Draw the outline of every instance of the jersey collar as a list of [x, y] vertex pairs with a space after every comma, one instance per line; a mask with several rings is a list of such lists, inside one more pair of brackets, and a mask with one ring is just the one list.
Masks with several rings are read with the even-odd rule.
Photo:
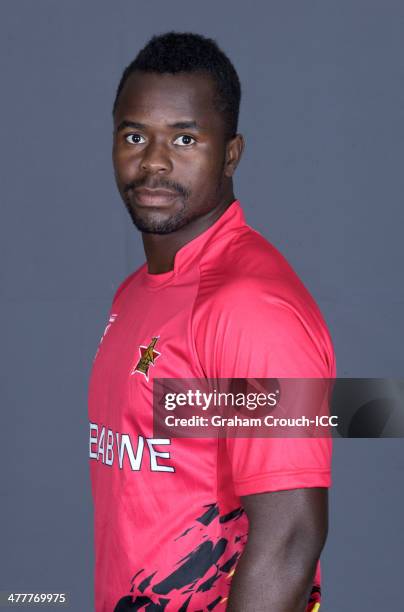
[[220, 241], [224, 237], [228, 238], [229, 234], [246, 224], [244, 214], [239, 200], [234, 200], [221, 216], [206, 230], [180, 248], [175, 255], [174, 265], [174, 269], [168, 272], [160, 274], [151, 274], [147, 272], [147, 264], [144, 265], [144, 270], [145, 280], [148, 286], [158, 288], [170, 283], [173, 279], [195, 265], [202, 255], [210, 251], [216, 243]]

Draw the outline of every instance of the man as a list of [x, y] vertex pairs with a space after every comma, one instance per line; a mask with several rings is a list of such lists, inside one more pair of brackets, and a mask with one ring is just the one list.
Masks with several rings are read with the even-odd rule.
[[241, 89], [235, 69], [214, 41], [195, 34], [169, 33], [152, 39], [122, 74], [113, 109], [114, 128], [113, 161], [118, 189], [135, 226], [141, 231], [147, 262], [122, 282], [113, 299], [109, 321], [94, 362], [89, 391], [90, 464], [95, 513], [95, 603], [97, 612], [137, 610], [264, 612], [319, 610], [320, 601], [320, 570], [318, 561], [327, 534], [327, 489], [330, 485], [331, 446], [328, 439], [234, 438], [153, 438], [153, 378], [211, 378], [334, 377], [335, 371], [333, 348], [324, 322], [313, 299], [280, 253], [246, 224], [240, 202], [234, 196], [232, 178], [243, 151], [243, 137], [236, 132]]

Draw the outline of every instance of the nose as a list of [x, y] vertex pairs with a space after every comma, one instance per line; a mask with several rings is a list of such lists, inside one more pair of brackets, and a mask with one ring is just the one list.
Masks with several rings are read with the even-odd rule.
[[159, 143], [155, 141], [150, 141], [146, 148], [144, 149], [141, 161], [141, 169], [151, 174], [160, 173], [167, 173], [171, 171], [172, 167], [172, 163], [167, 149], [164, 143]]

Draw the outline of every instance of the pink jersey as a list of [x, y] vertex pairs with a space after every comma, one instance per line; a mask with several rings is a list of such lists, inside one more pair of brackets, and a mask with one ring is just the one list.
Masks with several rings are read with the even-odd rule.
[[[173, 271], [151, 276], [145, 264], [128, 277], [116, 291], [106, 328], [95, 357], [89, 385], [90, 469], [95, 516], [95, 612], [142, 610], [171, 612], [225, 610], [232, 577], [247, 539], [248, 522], [240, 497], [250, 494], [307, 487], [329, 487], [331, 483], [331, 438], [252, 438], [153, 438], [152, 418], [153, 378], [216, 378], [335, 377], [335, 360], [329, 334], [317, 305], [285, 259], [270, 243], [246, 224], [240, 203], [236, 200], [212, 226], [178, 251]], [[307, 610], [320, 609], [320, 569], [318, 565]]]

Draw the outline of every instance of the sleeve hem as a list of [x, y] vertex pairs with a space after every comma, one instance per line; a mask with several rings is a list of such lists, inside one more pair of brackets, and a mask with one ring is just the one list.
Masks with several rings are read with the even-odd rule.
[[331, 474], [331, 470], [321, 470], [319, 471], [310, 471], [288, 472], [268, 473], [250, 477], [242, 481], [234, 481], [236, 495], [241, 496], [260, 493], [303, 488], [324, 487], [328, 488], [332, 486]]

